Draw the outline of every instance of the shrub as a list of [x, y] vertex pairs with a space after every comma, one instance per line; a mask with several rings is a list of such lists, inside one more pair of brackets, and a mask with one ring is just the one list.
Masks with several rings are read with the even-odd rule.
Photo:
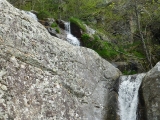
[[101, 40], [98, 36], [98, 35], [95, 34], [93, 37], [93, 38], [89, 36], [89, 35], [85, 33], [85, 35], [84, 33], [81, 37], [82, 43], [83, 41], [84, 46], [92, 49], [96, 51], [101, 57], [105, 58], [110, 59], [117, 55], [118, 53], [113, 49], [111, 45], [110, 45], [106, 42]]
[[40, 11], [37, 16], [39, 18], [37, 19], [42, 19], [46, 18], [51, 17], [51, 14], [47, 11]]
[[113, 49], [111, 45], [110, 45], [106, 42], [102, 42], [100, 48], [95, 51], [100, 55], [100, 56], [104, 58], [111, 59], [115, 57], [118, 53]]
[[89, 35], [85, 33], [86, 34], [82, 34], [81, 38], [83, 41], [87, 41], [91, 38], [90, 37]]
[[94, 36], [94, 40], [100, 40], [99, 36], [95, 34], [92, 36]]
[[55, 31], [58, 33], [60, 33], [60, 29], [58, 28], [57, 27]]
[[133, 53], [136, 57], [141, 58], [145, 58], [145, 54], [140, 51], [133, 51]]
[[92, 44], [91, 41], [92, 43], [91, 39], [90, 35], [89, 35], [85, 33], [83, 34], [82, 34], [81, 38], [83, 45], [84, 46], [90, 48], [91, 48]]
[[84, 46], [95, 50], [96, 48], [95, 47], [99, 41], [96, 39], [95, 40], [93, 36], [92, 38], [89, 34], [85, 33], [81, 36], [81, 39], [83, 43]]
[[127, 71], [128, 70], [124, 70], [122, 73], [124, 74], [122, 75], [130, 75], [137, 74], [137, 72], [133, 70]]
[[53, 28], [58, 26], [57, 23], [52, 23], [51, 26]]

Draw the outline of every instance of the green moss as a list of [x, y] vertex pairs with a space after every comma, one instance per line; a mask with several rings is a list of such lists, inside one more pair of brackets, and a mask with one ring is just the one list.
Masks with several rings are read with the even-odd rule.
[[72, 17], [70, 18], [70, 22], [75, 24], [85, 32], [86, 31], [86, 27], [85, 26], [82, 22], [82, 21], [76, 18]]
[[48, 11], [40, 11], [37, 16], [39, 20], [40, 18], [41, 20], [52, 16], [51, 15]]

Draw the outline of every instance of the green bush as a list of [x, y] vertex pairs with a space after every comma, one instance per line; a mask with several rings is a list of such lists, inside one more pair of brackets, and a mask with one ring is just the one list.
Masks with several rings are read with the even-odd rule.
[[92, 36], [94, 36], [94, 40], [100, 40], [99, 36], [95, 34]]
[[86, 33], [82, 35], [81, 38], [82, 41], [84, 46], [92, 49], [96, 51], [101, 57], [105, 58], [110, 59], [117, 55], [118, 53], [113, 49], [111, 45], [110, 45], [106, 42], [101, 40], [98, 36], [98, 35], [95, 34], [93, 37], [91, 37], [87, 34]]
[[82, 41], [84, 46], [92, 49], [95, 50], [97, 49], [102, 45], [101, 40], [91, 37], [89, 36], [91, 35], [89, 35], [85, 33], [85, 34], [82, 35], [81, 38]]
[[100, 56], [104, 58], [111, 59], [115, 57], [118, 53], [113, 49], [113, 47], [106, 42], [102, 42], [100, 48], [95, 51], [100, 55]]
[[51, 26], [53, 28], [57, 27], [58, 26], [57, 23], [52, 23]]
[[90, 38], [90, 36], [89, 35], [85, 33], [86, 34], [82, 34], [81, 39], [85, 41], [89, 40]]
[[60, 29], [58, 28], [57, 27], [55, 31], [58, 33], [60, 33]]
[[145, 54], [140, 51], [133, 51], [133, 53], [136, 57], [141, 58], [145, 58]]
[[124, 74], [122, 75], [130, 75], [137, 74], [137, 72], [133, 70], [127, 71], [128, 70], [124, 70], [122, 73]]
[[88, 48], [92, 48], [92, 44], [93, 44], [91, 39], [90, 35], [89, 35], [85, 33], [86, 34], [82, 34], [81, 38], [83, 45], [84, 46]]
[[39, 20], [40, 18], [41, 20], [52, 16], [51, 15], [48, 11], [40, 11], [37, 16]]
[[82, 21], [79, 20], [79, 19], [72, 17], [70, 18], [70, 22], [75, 24], [85, 32], [86, 31], [86, 27], [85, 26], [82, 22]]

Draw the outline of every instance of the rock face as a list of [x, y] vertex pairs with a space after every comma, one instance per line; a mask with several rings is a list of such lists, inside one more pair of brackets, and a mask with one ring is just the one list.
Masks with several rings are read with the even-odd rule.
[[112, 66], [113, 65], [117, 68], [122, 72], [129, 74], [131, 74], [133, 72], [138, 73], [142, 73], [144, 70], [140, 64], [138, 62], [134, 61], [129, 61], [127, 62], [112, 62]]
[[146, 110], [146, 114], [147, 120], [160, 120], [160, 62], [158, 62], [154, 68], [153, 68], [148, 72], [143, 80], [142, 87], [141, 86], [144, 103], [144, 106]]
[[71, 45], [65, 41], [51, 36], [44, 27], [26, 14], [15, 8], [5, 0], [0, 0], [0, 119], [3, 120], [102, 120], [106, 119], [108, 109], [105, 108], [108, 106], [108, 101], [112, 95], [109, 92], [109, 88], [111, 88], [115, 81], [120, 76], [120, 71], [110, 64], [110, 63], [99, 57], [99, 55], [93, 51], [89, 49], [81, 47], [76, 47]]

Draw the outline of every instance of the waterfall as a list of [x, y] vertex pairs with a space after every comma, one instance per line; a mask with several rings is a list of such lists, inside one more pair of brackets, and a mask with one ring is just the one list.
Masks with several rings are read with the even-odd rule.
[[26, 11], [22, 10], [23, 13], [27, 13], [28, 14], [30, 18], [34, 19], [35, 21], [39, 21], [38, 20], [37, 16], [33, 13], [29, 11]]
[[71, 34], [70, 23], [71, 22], [65, 22], [65, 28], [66, 32], [67, 32]]
[[38, 20], [37, 16], [33, 13], [29, 11], [27, 11], [25, 12], [35, 20], [38, 21]]
[[142, 80], [145, 75], [145, 74], [141, 73], [143, 74], [134, 75], [124, 76], [120, 77], [120, 82], [118, 94], [119, 94], [118, 98], [119, 110], [120, 120], [137, 120], [137, 114], [138, 98], [138, 91], [141, 84]]
[[71, 22], [65, 22], [65, 29], [67, 36], [67, 41], [71, 44], [75, 45], [76, 46], [80, 46], [80, 43], [78, 39], [71, 34], [70, 23]]

